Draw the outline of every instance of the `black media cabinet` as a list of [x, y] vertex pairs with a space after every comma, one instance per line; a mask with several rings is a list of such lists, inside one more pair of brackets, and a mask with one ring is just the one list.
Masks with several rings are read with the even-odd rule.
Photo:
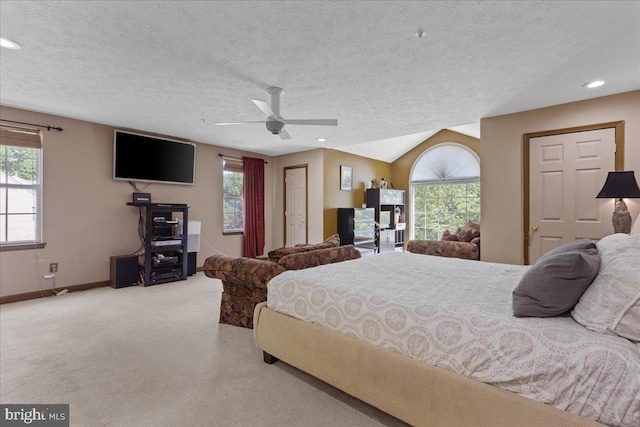
[[[148, 286], [180, 280], [186, 280], [188, 272], [188, 253], [187, 249], [188, 227], [188, 206], [184, 204], [138, 203], [130, 202], [126, 205], [140, 208], [144, 219], [144, 261], [142, 265], [144, 273], [144, 286]], [[182, 220], [182, 233], [179, 235], [179, 225], [178, 220]], [[178, 217], [173, 216], [178, 213]]]

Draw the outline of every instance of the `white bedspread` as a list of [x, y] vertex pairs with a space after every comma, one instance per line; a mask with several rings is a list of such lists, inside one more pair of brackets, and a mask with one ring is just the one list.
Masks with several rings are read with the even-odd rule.
[[268, 307], [277, 311], [383, 347], [428, 363], [610, 425], [640, 426], [640, 345], [614, 335], [590, 332], [567, 316], [543, 319], [512, 317], [511, 292], [528, 267], [401, 253], [389, 253], [297, 271], [288, 271], [272, 279], [268, 286]]

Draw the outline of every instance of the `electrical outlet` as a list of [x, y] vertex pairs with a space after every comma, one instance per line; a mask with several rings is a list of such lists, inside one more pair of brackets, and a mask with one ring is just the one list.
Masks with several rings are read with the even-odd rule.
[[58, 263], [56, 262], [54, 263], [50, 263], [50, 267], [49, 269], [50, 273], [57, 273], [58, 269]]

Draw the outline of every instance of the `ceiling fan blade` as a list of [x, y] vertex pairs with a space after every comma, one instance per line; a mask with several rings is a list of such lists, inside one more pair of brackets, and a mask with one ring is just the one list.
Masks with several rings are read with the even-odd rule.
[[307, 125], [328, 126], [338, 126], [338, 119], [301, 119], [287, 120], [289, 119], [283, 121], [287, 124], [296, 125]]
[[280, 134], [279, 135], [282, 141], [283, 140], [291, 139], [291, 137], [288, 132], [284, 129], [280, 132]]
[[244, 124], [261, 123], [265, 123], [265, 121], [247, 121], [245, 122], [221, 122], [213, 123], [213, 125], [237, 125]]
[[270, 106], [264, 101], [253, 99], [252, 98], [253, 103], [267, 116], [272, 116], [277, 117], [277, 116], [272, 110]]

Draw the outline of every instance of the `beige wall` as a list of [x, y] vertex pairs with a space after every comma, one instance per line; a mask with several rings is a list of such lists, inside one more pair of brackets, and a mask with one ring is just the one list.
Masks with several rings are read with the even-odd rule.
[[[5, 119], [62, 126], [65, 132], [45, 131], [43, 144], [44, 240], [47, 244], [44, 249], [0, 252], [0, 296], [36, 291], [50, 287], [51, 283], [42, 278], [51, 262], [60, 262], [57, 287], [109, 280], [109, 256], [133, 253], [140, 245], [137, 235], [137, 210], [125, 205], [131, 198], [132, 189], [127, 183], [112, 180], [113, 127], [0, 106], [0, 116]], [[336, 231], [336, 207], [361, 206], [364, 201], [364, 184], [371, 179], [385, 177], [398, 189], [408, 189], [409, 173], [414, 162], [427, 148], [442, 142], [459, 142], [478, 152], [480, 145], [477, 139], [444, 129], [390, 164], [336, 151], [319, 149], [272, 158], [197, 143], [196, 182], [194, 186], [151, 184], [146, 189], [157, 202], [189, 203], [191, 219], [202, 220], [201, 246], [197, 264], [214, 253], [241, 256], [242, 235], [222, 235], [222, 162], [217, 153], [237, 156], [248, 155], [266, 159], [265, 176], [265, 205], [266, 251], [284, 245], [284, 167], [308, 165], [308, 188], [309, 242], [319, 242]], [[519, 264], [523, 262], [522, 234], [522, 134], [620, 120], [625, 120], [625, 170], [635, 170], [640, 180], [640, 91], [627, 93], [482, 120], [481, 178], [482, 194], [483, 260]], [[354, 190], [350, 192], [339, 191], [339, 164], [354, 166]], [[640, 211], [640, 200], [629, 199], [628, 204], [635, 219]]]
[[[486, 261], [520, 264], [524, 262], [522, 230], [523, 226], [523, 173], [522, 169], [523, 155], [523, 134], [557, 129], [624, 120], [625, 124], [625, 170], [632, 170], [636, 172], [636, 178], [640, 180], [640, 90], [626, 93], [507, 115], [481, 119], [482, 252], [482, 259]], [[634, 219], [637, 218], [640, 208], [640, 199], [628, 199], [627, 203]]]
[[[46, 244], [44, 249], [0, 252], [0, 296], [36, 291], [51, 287], [51, 280], [45, 281], [42, 276], [48, 273], [49, 262], [59, 262], [59, 271], [56, 278], [56, 286], [61, 287], [109, 280], [110, 256], [129, 254], [141, 247], [137, 232], [137, 209], [125, 205], [131, 200], [132, 189], [128, 183], [112, 179], [113, 127], [0, 106], [0, 117], [4, 119], [64, 127], [64, 132], [44, 131], [43, 148], [43, 239]], [[190, 206], [190, 218], [202, 221], [201, 247], [198, 256], [198, 266], [207, 257], [218, 252], [230, 255], [241, 255], [242, 235], [222, 236], [222, 161], [217, 154], [240, 155], [244, 153], [205, 144], [197, 144], [196, 182], [194, 186], [151, 184], [144, 190], [152, 194], [153, 202], [186, 203]], [[272, 173], [274, 160], [267, 158], [268, 162], [265, 171], [266, 248], [272, 247], [273, 200]]]
[[323, 220], [322, 216], [323, 206], [323, 149], [314, 150], [274, 157], [273, 162], [272, 185], [273, 190], [272, 197], [272, 241], [271, 249], [284, 246], [284, 167], [307, 165], [308, 196], [308, 235], [307, 242], [312, 243], [323, 241]]
[[[366, 203], [365, 190], [367, 183], [374, 179], [379, 182], [382, 177], [389, 179], [390, 173], [390, 164], [385, 162], [366, 158], [356, 155], [329, 149], [324, 149], [324, 239], [337, 233], [337, 207], [361, 207], [363, 203]], [[340, 191], [340, 165], [352, 166], [353, 170], [353, 184], [352, 191]]]
[[[393, 162], [391, 166], [391, 180], [394, 184], [396, 189], [402, 189], [407, 190], [405, 194], [405, 201], [406, 223], [410, 224], [412, 212], [411, 211], [411, 196], [409, 191], [409, 182], [411, 170], [417, 159], [428, 149], [438, 144], [448, 142], [455, 142], [467, 146], [479, 155], [480, 153], [480, 141], [476, 138], [445, 129], [443, 129], [420, 144]], [[406, 242], [414, 236], [410, 236], [406, 239]], [[407, 230], [411, 230], [411, 227], [407, 226]], [[485, 188], [482, 188], [483, 193]]]

